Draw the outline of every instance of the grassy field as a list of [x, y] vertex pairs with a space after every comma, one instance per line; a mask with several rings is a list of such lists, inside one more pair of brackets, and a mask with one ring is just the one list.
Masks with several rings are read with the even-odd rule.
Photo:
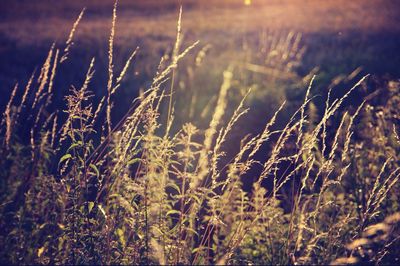
[[[138, 95], [138, 90], [145, 88], [155, 72], [160, 58], [171, 50], [174, 42], [177, 15], [180, 4], [183, 4], [183, 45], [188, 45], [199, 39], [200, 43], [194, 51], [194, 55], [207, 46], [206, 68], [197, 68], [191, 85], [192, 89], [202, 91], [200, 102], [208, 102], [219, 86], [222, 72], [231, 64], [242, 62], [264, 66], [256, 69], [240, 66], [241, 77], [246, 77], [248, 85], [261, 79], [269, 79], [259, 90], [260, 99], [272, 94], [274, 108], [286, 97], [286, 87], [304, 86], [297, 81], [318, 67], [316, 91], [324, 90], [337, 75], [349, 74], [360, 66], [362, 74], [390, 75], [393, 79], [400, 75], [398, 64], [400, 60], [398, 49], [400, 45], [398, 15], [399, 11], [395, 1], [375, 1], [367, 4], [363, 1], [323, 1], [269, 1], [261, 0], [245, 6], [243, 1], [121, 1], [120, 5], [115, 38], [115, 62], [122, 64], [136, 46], [140, 47], [138, 57], [126, 81], [129, 88], [120, 91], [120, 107], [116, 112], [116, 117], [121, 116], [128, 108], [131, 98]], [[0, 82], [2, 91], [10, 92], [16, 81], [26, 82], [33, 70], [43, 61], [52, 42], [62, 43], [66, 38], [73, 22], [83, 7], [86, 7], [86, 13], [76, 33], [74, 55], [71, 63], [63, 70], [64, 78], [57, 81], [65, 92], [73, 80], [84, 78], [75, 70], [90, 61], [95, 56], [99, 65], [96, 71], [104, 74], [107, 70], [106, 56], [111, 19], [112, 1], [94, 1], [52, 2], [40, 0], [35, 2], [23, 1], [2, 2], [0, 28], [1, 49]], [[301, 35], [300, 45], [304, 53], [301, 59], [291, 70], [290, 79], [275, 79], [276, 73], [270, 70], [278, 63], [267, 54], [273, 51], [272, 47], [292, 33]], [[93, 79], [96, 95], [103, 94], [107, 81], [100, 76]], [[182, 73], [195, 64], [193, 55], [181, 64]], [[6, 98], [1, 98], [0, 103], [3, 107], [6, 103]], [[185, 79], [186, 74], [180, 76]]]
[[[337, 75], [350, 73], [358, 67], [363, 67], [363, 73], [383, 75], [387, 74], [397, 78], [400, 73], [397, 66], [400, 61], [400, 56], [398, 52], [400, 27], [398, 22], [399, 10], [395, 1], [382, 0], [370, 2], [360, 1], [275, 1], [269, 0], [255, 1], [249, 6], [245, 6], [243, 1], [181, 1], [121, 1], [120, 6], [115, 39], [116, 53], [116, 62], [123, 62], [135, 46], [140, 46], [139, 59], [135, 64], [134, 72], [140, 73], [135, 80], [128, 78], [136, 92], [151, 78], [156, 70], [159, 58], [171, 48], [175, 37], [175, 27], [179, 5], [183, 4], [183, 44], [189, 44], [199, 39], [198, 51], [205, 46], [210, 46], [206, 59], [211, 67], [206, 75], [221, 72], [244, 51], [244, 43], [253, 51], [259, 51], [263, 46], [268, 46], [275, 39], [284, 37], [290, 32], [302, 34], [301, 45], [305, 47], [305, 54], [300, 65], [296, 68], [296, 72], [303, 76], [307, 74], [315, 67], [320, 67], [318, 86], [325, 87]], [[10, 91], [16, 81], [26, 81], [35, 67], [43, 60], [48, 49], [54, 40], [61, 44], [66, 38], [73, 22], [83, 7], [87, 8], [85, 16], [76, 33], [76, 58], [73, 63], [77, 66], [88, 63], [94, 55], [102, 62], [101, 71], [106, 71], [106, 53], [111, 17], [112, 1], [64, 1], [52, 2], [41, 0], [35, 2], [23, 1], [1, 2], [0, 38], [2, 43], [0, 54], [2, 58], [0, 82], [2, 91]], [[199, 86], [217, 89], [217, 84], [199, 84]], [[74, 78], [77, 74], [72, 66], [71, 73], [64, 71]], [[94, 81], [100, 87], [105, 87], [105, 81]], [[0, 103], [5, 105], [5, 98]], [[65, 81], [67, 87], [70, 81]]]
[[302, 0], [203, 0], [156, 0], [136, 1], [86, 0], [82, 1], [16, 0], [0, 2], [0, 92], [7, 97], [0, 97], [0, 264], [139, 265], [147, 264], [206, 265], [299, 265], [356, 264], [391, 265], [399, 263], [400, 235], [400, 81], [400, 10], [397, 1], [381, 0]]
[[[383, 0], [368, 2], [362, 0], [352, 1], [293, 1], [264, 1], [255, 1], [249, 6], [244, 6], [243, 1], [183, 1], [183, 32], [187, 42], [198, 40], [205, 44], [213, 45], [218, 54], [222, 47], [236, 46], [246, 34], [257, 35], [264, 30], [275, 31], [291, 31], [298, 32], [310, 37], [304, 41], [309, 45], [319, 42], [311, 37], [321, 35], [326, 39], [324, 45], [341, 46], [341, 43], [354, 41], [354, 46], [363, 44], [360, 40], [367, 42], [378, 42], [370, 39], [397, 35], [400, 30], [398, 21], [399, 11], [396, 1]], [[87, 7], [87, 13], [77, 34], [77, 41], [86, 42], [96, 48], [107, 42], [109, 32], [112, 1], [75, 1], [68, 3], [64, 1], [52, 2], [40, 0], [34, 2], [22, 1], [2, 2], [0, 30], [3, 39], [17, 46], [47, 46], [53, 41], [61, 41], [65, 39], [74, 20], [83, 7]], [[140, 45], [143, 50], [157, 51], [166, 47], [174, 41], [176, 19], [179, 4], [175, 1], [145, 1], [121, 1], [115, 41], [117, 45], [134, 47]], [[320, 48], [312, 54], [329, 52], [330, 46], [323, 52]], [[387, 41], [382, 39], [380, 44], [384, 46]], [[370, 46], [378, 45], [374, 43]]]
[[[331, 34], [349, 31], [359, 31], [365, 33], [375, 33], [384, 31], [399, 32], [398, 18], [399, 12], [396, 1], [382, 0], [367, 2], [362, 0], [348, 1], [340, 0], [336, 1], [330, 0], [321, 2], [316, 0], [298, 1], [286, 0], [280, 1], [266, 0], [252, 1], [251, 5], [245, 6], [243, 1], [178, 1], [169, 0], [165, 1], [121, 1], [120, 5], [118, 26], [120, 30], [115, 42], [122, 42], [131, 37], [143, 38], [151, 34], [173, 37], [178, 9], [181, 3], [184, 10], [183, 19], [185, 26], [184, 32], [194, 31], [199, 39], [208, 34], [207, 42], [215, 36], [209, 33], [222, 31], [228, 34], [232, 34], [244, 31], [253, 31], [265, 28], [276, 30], [292, 30], [307, 33], [315, 33], [323, 31]], [[87, 7], [87, 17], [79, 35], [91, 39], [106, 37], [109, 29], [110, 13], [113, 2], [104, 0], [98, 1], [75, 1], [69, 2], [61, 1], [53, 2], [46, 0], [39, 0], [34, 2], [24, 1], [15, 1], [8, 3], [2, 2], [2, 20], [1, 29], [3, 33], [22, 42], [36, 42], [53, 40], [57, 38], [65, 38], [70, 29], [71, 23], [83, 7]]]

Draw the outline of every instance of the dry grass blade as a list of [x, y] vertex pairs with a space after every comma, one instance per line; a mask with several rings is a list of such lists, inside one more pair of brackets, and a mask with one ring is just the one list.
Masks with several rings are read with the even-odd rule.
[[9, 149], [9, 146], [12, 133], [12, 127], [14, 122], [12, 116], [12, 109], [11, 111], [12, 104], [16, 94], [18, 87], [18, 82], [14, 87], [12, 91], [10, 99], [7, 104], [5, 111], [3, 115], [3, 119], [1, 125], [2, 127], [5, 122], [6, 128], [5, 139], [5, 143], [4, 143], [7, 149]]
[[78, 17], [74, 23], [72, 28], [70, 32], [67, 40], [65, 46], [66, 44], [66, 46], [63, 51], [63, 55], [61, 56], [60, 63], [62, 63], [68, 59], [69, 53], [74, 43], [73, 44], [73, 40], [75, 33], [75, 32], [84, 14], [85, 10], [85, 8], [83, 8], [80, 13]]
[[111, 30], [109, 39], [108, 54], [108, 75], [107, 90], [106, 113], [108, 135], [109, 134], [111, 133], [111, 97], [113, 88], [114, 70], [113, 60], [114, 46], [115, 31], [115, 27], [117, 16], [117, 10], [118, 0], [115, 0], [113, 11], [112, 20]]

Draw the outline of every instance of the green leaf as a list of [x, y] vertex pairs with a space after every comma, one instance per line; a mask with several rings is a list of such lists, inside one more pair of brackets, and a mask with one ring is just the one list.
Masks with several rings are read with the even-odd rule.
[[89, 164], [89, 168], [90, 166], [95, 172], [97, 177], [101, 176], [100, 175], [98, 168], [93, 164]]
[[129, 160], [127, 163], [128, 166], [136, 163], [140, 161], [142, 159], [138, 158], [134, 158], [134, 159]]
[[167, 212], [166, 215], [167, 216], [174, 214], [181, 214], [181, 212], [177, 210], [171, 210]]
[[119, 238], [119, 240], [123, 247], [124, 245], [125, 247], [126, 242], [125, 240], [124, 231], [120, 228], [119, 227], [116, 231], [117, 234]]
[[115, 193], [110, 195], [109, 196], [110, 199], [117, 198], [121, 197], [119, 194]]
[[37, 254], [38, 257], [42, 257], [41, 256], [45, 249], [45, 247], [42, 247], [38, 249]]
[[93, 208], [95, 204], [94, 202], [88, 202], [88, 212], [90, 213]]
[[83, 145], [82, 141], [80, 141], [73, 143], [67, 150], [67, 152], [76, 147], [79, 147]]
[[192, 250], [192, 254], [195, 253], [203, 251], [205, 248], [206, 247], [201, 246], [193, 249]]
[[175, 183], [171, 183], [167, 185], [167, 186], [172, 188], [176, 190], [180, 195], [181, 193], [179, 186]]
[[189, 194], [189, 197], [193, 199], [199, 204], [201, 204], [201, 202], [200, 198], [196, 195], [192, 193], [193, 194]]
[[190, 228], [185, 228], [185, 230], [192, 233], [197, 236], [199, 236], [199, 235], [194, 229]]
[[72, 156], [71, 154], [64, 154], [66, 155], [62, 156], [59, 162], [59, 164], [60, 164], [65, 161], [73, 157]]

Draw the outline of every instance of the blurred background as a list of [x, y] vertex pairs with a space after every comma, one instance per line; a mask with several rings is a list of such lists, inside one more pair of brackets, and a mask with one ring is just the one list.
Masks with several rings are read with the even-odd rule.
[[[249, 115], [245, 125], [255, 131], [262, 127], [285, 99], [289, 102], [289, 108], [294, 110], [303, 99], [305, 91], [312, 75], [317, 74], [312, 93], [315, 97], [317, 113], [329, 87], [336, 86], [335, 93], [342, 94], [363, 75], [369, 73], [376, 82], [399, 79], [400, 73], [400, 6], [396, 0], [301, 0], [120, 0], [118, 5], [114, 57], [116, 71], [120, 71], [132, 51], [139, 45], [139, 53], [128, 73], [115, 99], [114, 119], [118, 119], [125, 113], [133, 98], [150, 85], [161, 58], [170, 58], [175, 40], [179, 7], [183, 6], [181, 50], [199, 39], [199, 44], [182, 62], [175, 74], [174, 83], [176, 94], [177, 125], [187, 121], [197, 121], [200, 126], [207, 124], [217, 99], [217, 94], [222, 82], [224, 70], [229, 69], [235, 75], [229, 95], [231, 104], [227, 106], [233, 110], [249, 87], [253, 90], [247, 102], [254, 115]], [[84, 16], [77, 30], [68, 64], [63, 64], [56, 79], [56, 91], [54, 108], [62, 109], [63, 98], [72, 85], [79, 86], [83, 80], [88, 65], [92, 57], [96, 57], [96, 73], [91, 87], [98, 101], [106, 92], [108, 57], [107, 53], [114, 0], [5, 0], [0, 2], [0, 87], [1, 93], [0, 104], [3, 110], [13, 86], [17, 82], [24, 86], [34, 70], [45, 61], [47, 53], [53, 42], [64, 44], [74, 22], [82, 9], [86, 8]], [[372, 91], [364, 91], [362, 97], [355, 95], [352, 100], [357, 102]], [[284, 125], [286, 119], [280, 119]]]

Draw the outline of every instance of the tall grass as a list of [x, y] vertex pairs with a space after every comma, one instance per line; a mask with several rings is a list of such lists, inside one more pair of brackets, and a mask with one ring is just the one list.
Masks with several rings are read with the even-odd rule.
[[[170, 130], [175, 123], [174, 88], [169, 82], [183, 57], [187, 56], [197, 44], [181, 49], [181, 15], [178, 20], [177, 40], [169, 61], [162, 60], [151, 84], [133, 103], [128, 112], [116, 123], [112, 123], [113, 97], [116, 90], [124, 85], [123, 80], [137, 51], [133, 51], [119, 73], [115, 73], [113, 44], [117, 16], [117, 1], [113, 13], [108, 55], [108, 80], [103, 99], [97, 103], [92, 101], [91, 82], [95, 74], [95, 58], [89, 64], [83, 84], [71, 87], [64, 110], [52, 112], [50, 107], [55, 89], [53, 84], [60, 64], [67, 64], [74, 34], [83, 13], [79, 16], [63, 49], [53, 44], [38, 76], [35, 72], [22, 92], [16, 84], [4, 112], [1, 129], [2, 148], [0, 152], [1, 176], [1, 262], [16, 264], [312, 264], [371, 262], [378, 263], [397, 255], [392, 247], [398, 245], [398, 213], [387, 217], [382, 224], [371, 225], [399, 208], [396, 203], [400, 173], [398, 154], [399, 143], [396, 125], [388, 119], [391, 111], [389, 106], [376, 118], [372, 117], [371, 106], [366, 101], [352, 110], [344, 110], [351, 94], [367, 83], [368, 75], [362, 78], [340, 98], [332, 98], [330, 88], [321, 117], [312, 114], [312, 88], [314, 77], [310, 79], [303, 102], [282, 128], [275, 124], [286, 107], [284, 102], [259, 133], [235, 140], [238, 150], [235, 154], [226, 153], [225, 149], [232, 132], [247, 115], [246, 98], [253, 93], [249, 89], [232, 113], [228, 113], [229, 93], [235, 80], [233, 68], [226, 69], [208, 127], [201, 128], [193, 121], [186, 123], [178, 130]], [[371, 135], [354, 137], [362, 131], [356, 128], [363, 123], [382, 125], [374, 131], [375, 144], [366, 143]], [[398, 86], [391, 95], [388, 101], [398, 101]], [[374, 229], [384, 233], [375, 238]], [[375, 150], [367, 155], [365, 146]], [[293, 56], [299, 56], [295, 44]], [[245, 189], [245, 184], [251, 184], [251, 190]], [[382, 244], [367, 247], [376, 241]]]

